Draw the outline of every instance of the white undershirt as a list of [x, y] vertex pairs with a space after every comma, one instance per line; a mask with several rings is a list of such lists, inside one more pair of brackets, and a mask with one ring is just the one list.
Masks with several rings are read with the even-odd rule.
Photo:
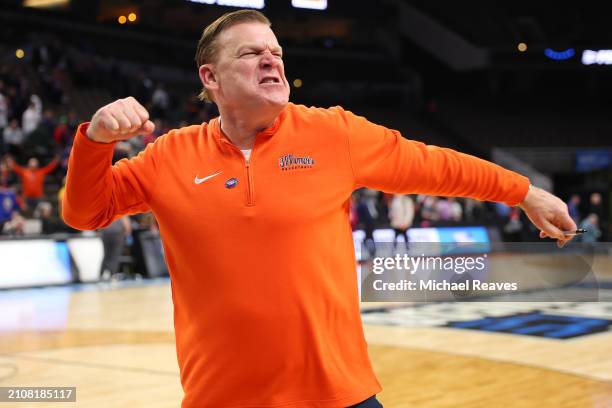
[[[252, 149], [241, 149], [241, 150], [244, 155], [247, 162], [251, 161], [250, 160], [250, 156], [251, 156]], [[221, 117], [219, 117], [219, 126], [221, 129]]]
[[244, 155], [247, 162], [249, 162], [252, 150], [253, 149], [241, 149], [241, 150]]

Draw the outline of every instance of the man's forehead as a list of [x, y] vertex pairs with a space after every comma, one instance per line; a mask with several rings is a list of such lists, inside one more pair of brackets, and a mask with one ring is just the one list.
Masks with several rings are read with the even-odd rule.
[[226, 47], [237, 48], [248, 45], [277, 47], [279, 46], [277, 38], [269, 26], [265, 24], [256, 22], [247, 22], [237, 24], [225, 30], [220, 34], [219, 39]]

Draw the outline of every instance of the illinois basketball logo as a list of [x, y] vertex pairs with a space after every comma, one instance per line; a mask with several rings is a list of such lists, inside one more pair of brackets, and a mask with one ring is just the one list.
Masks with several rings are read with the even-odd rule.
[[279, 166], [281, 170], [286, 170], [305, 169], [314, 167], [315, 162], [313, 158], [309, 156], [297, 157], [292, 154], [288, 154], [279, 158]]

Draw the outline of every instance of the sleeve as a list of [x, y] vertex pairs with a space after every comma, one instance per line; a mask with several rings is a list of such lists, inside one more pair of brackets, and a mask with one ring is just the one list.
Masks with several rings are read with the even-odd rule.
[[523, 176], [487, 161], [449, 149], [437, 147], [406, 139], [398, 132], [370, 122], [349, 112], [341, 111], [348, 131], [348, 142], [350, 159], [357, 188], [366, 187], [394, 193], [471, 197], [477, 200], [503, 202], [511, 206], [521, 203], [529, 190], [529, 180]]
[[21, 176], [23, 176], [23, 172], [24, 168], [18, 164], [13, 159], [12, 171], [18, 175]]
[[69, 160], [66, 187], [62, 204], [63, 220], [75, 229], [91, 230], [107, 226], [123, 215], [149, 211], [149, 202], [154, 190], [158, 172], [156, 160], [157, 143], [152, 143], [143, 151], [129, 160], [124, 159], [111, 166], [115, 143], [104, 144], [92, 141], [86, 136], [87, 122], [78, 127]]
[[41, 167], [41, 172], [42, 170], [43, 174], [47, 174], [53, 171], [57, 166], [59, 162], [60, 161], [56, 158], [55, 158], [48, 164], [42, 168]]

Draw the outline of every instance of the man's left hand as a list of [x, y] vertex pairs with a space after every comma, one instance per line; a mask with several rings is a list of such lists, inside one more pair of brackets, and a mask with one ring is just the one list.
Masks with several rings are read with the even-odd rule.
[[557, 240], [558, 246], [562, 247], [574, 237], [565, 235], [563, 231], [572, 231], [578, 229], [575, 223], [569, 215], [567, 205], [557, 197], [539, 188], [532, 186], [524, 200], [519, 206], [526, 214], [531, 221], [540, 231], [540, 238], [548, 237]]

